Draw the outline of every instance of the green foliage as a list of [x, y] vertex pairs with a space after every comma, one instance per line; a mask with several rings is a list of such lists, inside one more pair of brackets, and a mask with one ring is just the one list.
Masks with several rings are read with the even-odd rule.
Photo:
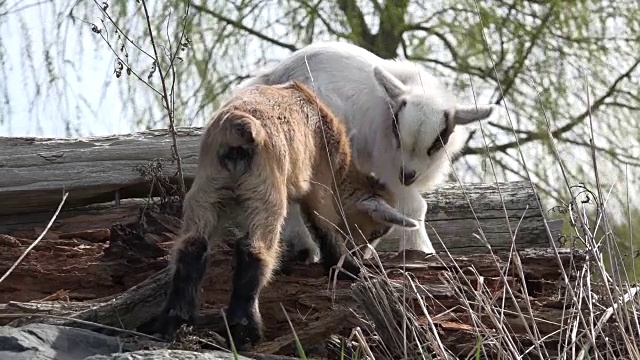
[[[515, 0], [488, 2], [473, 0], [429, 2], [414, 0], [317, 0], [245, 0], [192, 2], [185, 33], [192, 42], [175, 63], [175, 75], [168, 71], [168, 61], [163, 55], [159, 65], [175, 85], [176, 125], [203, 125], [230, 89], [269, 61], [280, 59], [294, 50], [315, 41], [339, 39], [355, 43], [383, 57], [407, 57], [438, 75], [465, 102], [491, 102], [507, 106], [483, 126], [498, 180], [529, 179], [523, 168], [528, 167], [546, 202], [566, 199], [561, 173], [553, 153], [550, 129], [566, 167], [568, 182], [593, 184], [589, 139], [593, 125], [604, 182], [613, 183], [626, 165], [635, 172], [640, 164], [640, 134], [637, 130], [640, 106], [640, 9], [633, 1], [557, 0]], [[32, 107], [32, 119], [49, 118], [53, 108], [68, 122], [74, 106], [50, 106], [51, 95], [66, 99], [57, 103], [86, 105], [103, 95], [80, 92], [65, 80], [70, 74], [87, 67], [86, 53], [95, 53], [96, 58], [121, 56], [133, 73], [145, 81], [153, 66], [148, 30], [138, 1], [107, 1], [108, 8], [103, 11], [103, 1], [54, 0], [52, 4], [42, 4], [43, 13], [56, 20], [43, 25], [42, 50], [34, 51], [33, 27], [22, 27], [21, 53], [24, 79], [30, 102], [48, 104]], [[156, 71], [149, 81], [152, 91], [132, 75], [115, 78], [110, 72], [103, 88], [120, 88], [121, 118], [135, 129], [167, 126]], [[149, 2], [150, 19], [158, 44], [163, 50], [177, 47], [187, 2], [183, 0]], [[482, 135], [476, 133], [456, 167], [465, 181], [495, 181], [491, 168], [480, 166], [488, 158]], [[62, 41], [70, 30], [94, 41], [94, 50]], [[2, 55], [6, 37], [0, 38], [0, 70], [10, 72]], [[613, 195], [618, 207], [623, 203], [618, 183]], [[28, 20], [22, 12], [9, 14], [22, 24]], [[0, 109], [0, 120], [9, 118], [11, 106]], [[9, 89], [0, 85], [0, 96], [9, 100]], [[92, 109], [77, 117], [99, 116], [99, 111]], [[43, 76], [37, 76], [39, 63], [45, 67]], [[45, 85], [56, 78], [55, 90]], [[103, 31], [100, 35], [90, 30], [93, 26]], [[631, 176], [632, 187], [638, 176]]]

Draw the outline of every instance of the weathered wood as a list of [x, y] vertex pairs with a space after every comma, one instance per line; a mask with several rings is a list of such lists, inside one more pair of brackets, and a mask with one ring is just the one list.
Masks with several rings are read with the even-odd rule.
[[[171, 162], [171, 140], [166, 130], [153, 130], [127, 135], [78, 139], [21, 138], [0, 138], [0, 195], [4, 202], [0, 210], [0, 231], [7, 231], [38, 220], [44, 226], [60, 201], [63, 189], [70, 192], [61, 216], [74, 207], [115, 200], [117, 190], [119, 199], [149, 196], [149, 187], [135, 167], [147, 165], [155, 159], [164, 159], [163, 172], [171, 180], [176, 172]], [[480, 234], [472, 207], [487, 241], [495, 249], [511, 248], [512, 239], [505, 217], [504, 205], [513, 232], [517, 230], [516, 243], [519, 248], [549, 246], [549, 239], [544, 227], [542, 211], [538, 206], [535, 194], [527, 182], [510, 182], [497, 184], [464, 184], [464, 193], [458, 183], [444, 184], [424, 195], [429, 207], [426, 215], [427, 229], [436, 250], [443, 250], [440, 239], [450, 251], [457, 253], [486, 253], [489, 249], [473, 234]], [[187, 186], [191, 184], [196, 168], [201, 128], [180, 128], [177, 134], [177, 141], [181, 156]], [[379, 251], [396, 251], [399, 239], [393, 239], [380, 244]]]
[[[135, 254], [126, 254], [134, 245], [123, 246], [114, 241], [109, 231], [96, 231], [95, 234], [103, 234], [103, 238], [95, 238], [84, 240], [80, 238], [60, 239], [46, 239], [33, 249], [11, 276], [3, 282], [0, 293], [0, 302], [21, 301], [49, 298], [63, 290], [57, 297], [78, 301], [95, 300], [113, 293], [119, 293], [147, 278], [155, 272], [164, 268], [167, 263], [167, 251], [172, 243], [166, 238], [158, 237], [157, 241], [165, 251], [161, 252], [153, 252], [150, 244], [147, 251], [137, 249]], [[531, 282], [532, 289], [545, 285], [545, 280], [558, 278], [559, 273], [553, 263], [555, 256], [552, 250], [528, 249], [520, 253], [525, 269], [525, 275]], [[0, 245], [3, 250], [0, 254], [0, 271], [8, 269], [33, 240], [19, 239], [7, 236], [0, 236]], [[408, 263], [404, 266], [410, 271], [416, 270], [416, 276], [426, 280], [434, 280], [438, 271], [445, 271], [450, 261], [440, 262], [437, 258], [415, 259], [407, 257]], [[455, 256], [456, 262], [461, 268], [473, 266], [485, 276], [496, 278], [500, 276], [497, 265], [501, 262], [483, 255]], [[382, 254], [386, 266], [402, 267], [402, 257], [392, 258]], [[322, 272], [318, 265], [299, 270], [309, 272], [308, 276], [322, 277]], [[428, 287], [431, 294], [435, 296], [446, 296], [447, 292], [440, 287]], [[221, 269], [228, 269], [225, 263], [227, 254], [222, 253], [219, 260]], [[568, 261], [572, 258], [566, 250], [561, 250], [561, 259]], [[445, 254], [441, 254], [440, 258], [447, 258]], [[569, 268], [569, 262], [562, 265]]]
[[[170, 166], [172, 142], [167, 130], [158, 129], [125, 135], [71, 139], [39, 138], [14, 138], [0, 137], [0, 195], [3, 200], [3, 205], [0, 209], [0, 214], [16, 214], [55, 210], [61, 199], [63, 189], [70, 191], [65, 208], [115, 200], [115, 190], [120, 192], [120, 198], [145, 196], [148, 192], [148, 187], [139, 173], [135, 170], [135, 166], [143, 166], [156, 159], [165, 159], [164, 171], [169, 177], [175, 174], [175, 166]], [[193, 176], [196, 168], [199, 147], [201, 128], [179, 128], [177, 132], [177, 143], [180, 153], [184, 172], [188, 177]]]
[[[544, 218], [535, 194], [527, 182], [503, 182], [496, 184], [470, 184], [446, 183], [423, 195], [429, 206], [425, 218], [427, 232], [436, 251], [443, 251], [445, 246], [448, 251], [458, 254], [467, 253], [485, 253], [489, 251], [483, 240], [484, 238], [494, 251], [507, 250], [511, 248], [513, 238], [511, 234], [515, 234], [515, 242], [518, 249], [530, 247], [549, 247], [551, 240], [556, 241], [562, 223], [557, 221], [549, 224], [552, 231], [552, 239], [549, 238], [544, 225]], [[381, 242], [377, 247], [378, 251], [397, 251], [399, 239]]]
[[[108, 230], [113, 224], [121, 224], [125, 225], [134, 223], [138, 221], [140, 212], [144, 207], [147, 199], [124, 199], [117, 207], [113, 202], [94, 204], [61, 211], [48, 232], [48, 237], [53, 238], [60, 236], [69, 237], [81, 232], [92, 232]], [[37, 237], [52, 217], [52, 212], [37, 212], [28, 214], [6, 215], [0, 215], [0, 233], [17, 237], [28, 238]], [[87, 239], [84, 235], [79, 238]]]
[[[430, 207], [426, 217], [428, 232], [436, 250], [443, 251], [438, 235], [450, 252], [457, 254], [484, 253], [489, 251], [480, 239], [473, 235], [479, 233], [475, 222], [461, 193], [456, 193], [456, 184], [445, 184], [433, 194], [426, 195], [430, 202]], [[125, 225], [134, 223], [138, 220], [141, 209], [145, 206], [145, 199], [126, 199], [119, 206], [109, 203], [98, 204], [62, 211], [48, 232], [48, 238], [77, 236], [83, 239], [87, 239], [104, 236], [103, 230], [91, 230], [97, 228], [107, 228], [116, 223]], [[531, 192], [529, 199], [524, 195], [528, 194], [523, 191], [523, 195], [505, 194], [507, 198], [512, 197], [505, 205], [509, 214], [513, 231], [517, 230], [516, 243], [519, 249], [530, 247], [547, 247], [548, 243], [542, 217], [539, 211], [534, 210], [535, 203], [527, 210], [527, 201], [531, 201]], [[496, 194], [489, 189], [482, 197], [477, 191], [468, 195], [474, 208], [478, 205], [477, 214], [485, 236], [494, 250], [505, 250], [511, 246], [510, 237], [502, 209]], [[42, 213], [0, 216], [0, 233], [27, 238], [37, 237], [51, 217], [51, 213]], [[378, 245], [378, 250], [396, 252], [398, 239], [391, 239]], [[560, 223], [550, 222], [553, 233], [558, 234]], [[525, 215], [518, 228], [519, 213]], [[517, 183], [508, 183], [507, 189], [513, 189]], [[474, 185], [474, 189], [488, 186], [484, 185]], [[439, 203], [436, 199], [449, 199]], [[492, 196], [489, 201], [482, 200]]]
[[[419, 354], [421, 349], [424, 349], [426, 345], [434, 342], [429, 332], [422, 331], [416, 317], [410, 312], [402, 308], [402, 292], [395, 289], [385, 280], [373, 278], [366, 282], [357, 282], [352, 286], [353, 296], [357, 301], [363, 311], [375, 326], [376, 332], [391, 354], [391, 358], [401, 358], [404, 350], [403, 332], [399, 330], [402, 326], [405, 316], [408, 320], [406, 325], [410, 327], [408, 333], [413, 333], [412, 340], [408, 344], [408, 354]], [[437, 354], [439, 359], [448, 359], [441, 352]]]
[[[127, 291], [118, 297], [122, 302], [110, 298], [106, 316], [94, 308], [91, 318], [100, 319], [102, 323], [114, 325], [123, 324], [134, 327], [148, 320], [151, 315], [148, 311], [165, 295], [151, 291], [139, 284], [143, 281], [154, 286], [166, 284], [167, 279], [162, 275], [168, 260], [168, 250], [172, 243], [169, 235], [156, 235], [156, 242], [165, 251], [153, 251], [155, 244], [135, 245], [133, 237], [126, 239], [131, 244], [119, 245], [116, 236], [108, 233], [103, 239], [83, 240], [79, 238], [61, 239], [45, 239], [28, 254], [19, 267], [3, 282], [0, 294], [0, 303], [20, 302], [50, 298], [64, 289], [63, 294], [56, 297], [70, 301], [89, 301], [93, 304], [106, 303], [106, 297]], [[414, 258], [409, 252], [406, 257], [407, 263], [403, 265], [401, 255], [382, 254], [381, 258], [386, 269], [403, 267], [412, 272], [416, 278], [423, 283], [428, 294], [441, 300], [445, 306], [452, 294], [448, 289], [439, 284], [439, 271], [454, 271], [454, 261], [460, 269], [472, 267], [483, 276], [488, 277], [484, 281], [491, 286], [499, 286], [500, 271], [504, 271], [505, 259], [510, 255], [502, 253], [497, 256], [475, 255], [449, 257], [445, 255]], [[327, 307], [318, 303], [324, 301], [330, 302], [328, 293], [319, 294], [308, 290], [317, 286], [321, 288], [327, 283], [319, 263], [308, 266], [294, 266], [294, 275], [278, 277], [265, 293], [265, 298], [289, 303], [293, 298], [298, 305], [291, 307], [300, 309], [298, 303], [306, 303], [306, 309]], [[544, 293], [560, 275], [555, 253], [550, 249], [528, 249], [519, 252], [528, 288], [535, 293]], [[231, 249], [223, 249], [215, 252], [211, 261], [209, 286], [215, 286], [204, 292], [205, 301], [225, 305], [230, 278]], [[5, 271], [33, 240], [15, 238], [4, 235], [0, 237], [0, 272]], [[585, 254], [559, 249], [560, 258], [565, 272], [585, 261]], [[138, 304], [129, 299], [138, 291], [143, 291], [137, 297], [153, 297], [138, 308]], [[78, 305], [70, 302], [74, 311], [86, 310]], [[339, 290], [334, 294], [343, 299], [346, 293]], [[49, 309], [36, 306], [34, 311], [44, 311]], [[281, 310], [277, 307], [270, 310], [280, 314]], [[515, 269], [513, 265], [508, 275], [512, 276]], [[275, 316], [281, 321], [286, 320], [281, 316]], [[476, 283], [471, 276], [469, 282]], [[115, 310], [119, 315], [113, 318]]]
[[[173, 240], [178, 219], [151, 212], [142, 233], [136, 232], [136, 222], [129, 228], [119, 225], [104, 229], [90, 226], [92, 222], [76, 220], [80, 214], [64, 219], [62, 224], [30, 252], [0, 288], [0, 324], [6, 324], [8, 320], [1, 315], [20, 313], [70, 316], [114, 327], [147, 331], [166, 295], [165, 291], [169, 278], [167, 254]], [[404, 268], [412, 272], [413, 278], [421, 284], [418, 294], [409, 295], [409, 300], [419, 296], [428, 303], [430, 314], [447, 314], [433, 319], [447, 337], [447, 346], [458, 346], [455, 341], [461, 331], [474, 343], [473, 328], [465, 322], [465, 311], [450, 284], [443, 281], [443, 274], [452, 274], [465, 286], [476, 289], [480, 280], [467, 269], [475, 269], [482, 278], [482, 285], [497, 292], [507, 284], [514, 289], [525, 286], [534, 303], [537, 319], [548, 319], [539, 327], [544, 334], [554, 333], [559, 327], [552, 319], [560, 317], [561, 308], [555, 298], [562, 269], [572, 278], [571, 269], [587, 259], [583, 253], [561, 249], [559, 263], [552, 249], [529, 249], [520, 252], [525, 284], [521, 283], [513, 263], [507, 265], [508, 253], [500, 252], [497, 256], [475, 255], [449, 257], [444, 253], [426, 257], [414, 252], [405, 253], [405, 265], [400, 255], [380, 254], [385, 270]], [[332, 334], [347, 336], [354, 327], [371, 328], [361, 318], [363, 303], [353, 297], [349, 282], [338, 282], [335, 288], [328, 288], [329, 280], [319, 264], [295, 265], [290, 276], [277, 276], [262, 292], [260, 306], [266, 326], [266, 340], [256, 351], [284, 354], [295, 354], [291, 329], [280, 305], [285, 309], [305, 349], [317, 347]], [[221, 244], [220, 248], [213, 252], [201, 295], [201, 318], [196, 331], [207, 329], [223, 333], [224, 327], [220, 312], [228, 302], [231, 284], [232, 244]], [[0, 272], [6, 271], [33, 240], [3, 235], [0, 239]], [[14, 325], [35, 321], [85, 327], [90, 326], [66, 320], [37, 317], [25, 317], [14, 321]], [[391, 288], [401, 295], [402, 284], [400, 271], [389, 271], [388, 278], [392, 281]], [[521, 318], [506, 315], [505, 319], [512, 328], [524, 331]], [[525, 308], [524, 300], [518, 300], [513, 304], [505, 304], [506, 309]], [[92, 215], [100, 218], [101, 211], [113, 211], [112, 206], [96, 210]], [[412, 309], [419, 305], [414, 301], [410, 301]]]

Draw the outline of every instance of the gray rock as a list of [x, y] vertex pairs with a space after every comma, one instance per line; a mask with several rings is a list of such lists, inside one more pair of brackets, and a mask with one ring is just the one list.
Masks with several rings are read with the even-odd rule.
[[118, 338], [100, 334], [85, 329], [34, 323], [20, 327], [0, 326], [0, 360], [82, 360], [89, 356], [97, 354], [110, 354], [119, 352], [121, 347]]
[[[89, 330], [77, 328], [36, 323], [32, 323], [21, 327], [0, 326], [0, 360], [228, 360], [235, 359], [230, 352], [210, 351], [201, 353], [189, 351], [160, 349], [125, 352], [128, 347], [118, 338], [97, 333]], [[238, 360], [251, 360], [250, 358], [239, 356]]]
[[[107, 355], [97, 355], [88, 357], [83, 360], [229, 360], [234, 359], [233, 354], [229, 352], [211, 351], [204, 353], [200, 353], [191, 351], [177, 350], [144, 350], [127, 353], [123, 353]], [[238, 360], [252, 360], [249, 358], [238, 355]]]

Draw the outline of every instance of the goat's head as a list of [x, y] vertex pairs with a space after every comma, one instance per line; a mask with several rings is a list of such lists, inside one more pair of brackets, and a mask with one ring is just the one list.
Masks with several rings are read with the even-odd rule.
[[[445, 146], [451, 157], [464, 146], [460, 131], [454, 132], [456, 125], [465, 125], [488, 118], [494, 110], [495, 105], [469, 106], [454, 105], [455, 101], [448, 99], [448, 94], [440, 94], [440, 88], [436, 91], [425, 91], [420, 87], [406, 85], [383, 68], [377, 66], [373, 69], [375, 79], [385, 92], [390, 107], [388, 127], [389, 132], [388, 136], [393, 136], [394, 159], [392, 168], [387, 170], [404, 185], [408, 186], [426, 179], [432, 173], [438, 170], [431, 167], [447, 156], [443, 150]], [[426, 83], [425, 87], [438, 85]], [[387, 174], [385, 178], [391, 176]]]

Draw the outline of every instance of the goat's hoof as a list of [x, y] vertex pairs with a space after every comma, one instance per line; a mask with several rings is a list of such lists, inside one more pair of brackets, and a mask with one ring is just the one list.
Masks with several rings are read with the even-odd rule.
[[286, 251], [278, 267], [276, 268], [275, 273], [279, 275], [284, 275], [288, 276], [292, 274], [293, 270], [294, 264], [307, 264], [313, 262], [313, 258], [312, 254], [309, 249], [301, 249], [297, 251], [290, 250]]
[[231, 350], [231, 340], [237, 351], [246, 351], [263, 340], [263, 324], [260, 314], [257, 309], [257, 304], [244, 303], [237, 301], [232, 303], [225, 311], [231, 337], [229, 340], [229, 334], [225, 332], [225, 339], [227, 343], [227, 347]]
[[[261, 324], [255, 322], [245, 318], [234, 324], [229, 324], [229, 328], [234, 345], [237, 351], [248, 351], [263, 340], [263, 333]], [[226, 339], [228, 348], [231, 349], [231, 342], [227, 335]]]
[[290, 276], [293, 272], [293, 266], [290, 264], [284, 264], [279, 267], [274, 271], [274, 275], [279, 276], [279, 275]]
[[283, 275], [288, 276], [292, 274], [293, 272], [293, 262], [292, 260], [288, 258], [284, 258], [277, 267], [274, 272], [275, 275]]
[[155, 333], [160, 335], [161, 338], [168, 341], [174, 341], [177, 330], [184, 324], [188, 325], [192, 322], [179, 316], [173, 315], [162, 315], [158, 320], [155, 327]]
[[289, 255], [290, 259], [294, 262], [303, 263], [309, 263], [313, 261], [313, 255], [309, 249], [305, 248], [304, 248], [296, 251], [296, 252]]
[[176, 302], [174, 303], [168, 302], [162, 310], [155, 324], [155, 332], [161, 334], [166, 339], [173, 340], [176, 332], [183, 324], [190, 325], [195, 324], [196, 318], [196, 307]]

